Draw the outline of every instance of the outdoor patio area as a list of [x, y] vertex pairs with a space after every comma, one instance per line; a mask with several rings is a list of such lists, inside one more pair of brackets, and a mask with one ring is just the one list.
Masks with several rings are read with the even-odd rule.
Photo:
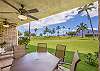
[[99, 29], [100, 31], [99, 18], [99, 1], [97, 0], [46, 0], [0, 0], [0, 71], [100, 71], [100, 46], [99, 44], [100, 38]]

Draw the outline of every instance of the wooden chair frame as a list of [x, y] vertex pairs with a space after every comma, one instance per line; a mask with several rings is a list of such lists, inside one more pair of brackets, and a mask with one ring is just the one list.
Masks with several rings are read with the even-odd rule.
[[[37, 52], [47, 52], [47, 43], [38, 43], [37, 46], [38, 44], [37, 48]], [[46, 47], [38, 46], [40, 45], [46, 45]], [[40, 49], [44, 48], [43, 49], [45, 50], [38, 50]]]
[[65, 59], [64, 61], [66, 53], [66, 46], [64, 45], [57, 44], [56, 49], [55, 56], [57, 56], [57, 51], [58, 51], [57, 47], [60, 46], [61, 46], [65, 47], [64, 50], [64, 55], [62, 59], [61, 57], [61, 60], [59, 62], [63, 61], [64, 63]]

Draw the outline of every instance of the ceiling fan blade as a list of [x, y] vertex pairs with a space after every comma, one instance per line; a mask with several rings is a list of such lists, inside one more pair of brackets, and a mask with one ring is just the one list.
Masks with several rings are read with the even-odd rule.
[[38, 18], [30, 15], [28, 15], [26, 16], [36, 20], [40, 20]]
[[19, 9], [14, 6], [5, 0], [0, 0], [2, 1], [10, 6], [15, 9], [19, 12], [20, 12]]
[[16, 12], [0, 12], [1, 13], [18, 13]]
[[35, 9], [27, 10], [29, 13], [34, 13], [39, 12], [39, 11], [36, 7]]

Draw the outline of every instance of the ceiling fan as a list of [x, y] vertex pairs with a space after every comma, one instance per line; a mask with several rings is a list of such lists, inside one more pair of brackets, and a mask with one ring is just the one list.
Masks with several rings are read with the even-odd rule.
[[8, 22], [9, 21], [6, 21], [10, 19], [0, 17], [0, 19], [4, 19], [1, 21], [0, 22], [2, 25], [2, 26], [7, 28], [8, 27], [12, 26], [16, 26], [16, 24]]
[[16, 10], [18, 11], [16, 12], [0, 12], [1, 13], [16, 13], [20, 15], [17, 17], [21, 18], [20, 17], [24, 18], [28, 17], [36, 20], [40, 20], [38, 18], [28, 14], [33, 13], [39, 12], [40, 11], [36, 8], [30, 10], [26, 10], [24, 4], [20, 4], [21, 8], [19, 8], [19, 9], [11, 4], [5, 0], [0, 0], [2, 1], [10, 6]]

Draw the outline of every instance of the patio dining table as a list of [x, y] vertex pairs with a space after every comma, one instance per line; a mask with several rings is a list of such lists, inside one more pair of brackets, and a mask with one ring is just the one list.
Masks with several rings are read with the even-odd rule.
[[53, 55], [47, 52], [43, 52], [45, 53], [30, 53], [24, 56], [18, 60], [14, 62], [13, 67], [11, 67], [11, 70], [14, 71], [52, 71], [56, 68], [58, 63], [60, 59]]

